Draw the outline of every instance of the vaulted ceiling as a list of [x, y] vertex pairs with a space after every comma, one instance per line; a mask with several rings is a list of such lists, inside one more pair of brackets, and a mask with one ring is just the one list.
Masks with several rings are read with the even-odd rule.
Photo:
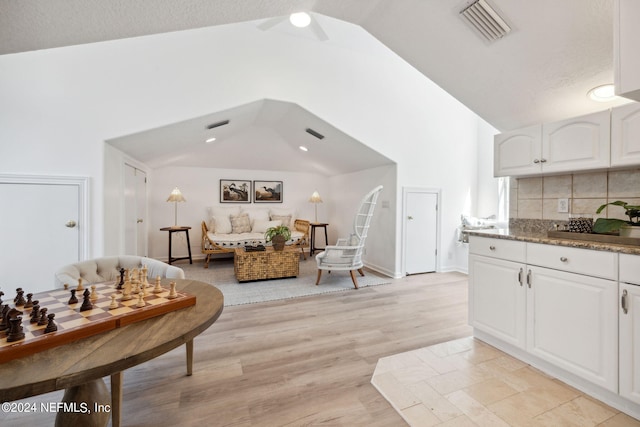
[[[534, 1], [490, 0], [490, 4], [503, 16], [512, 29], [504, 38], [492, 43], [486, 42], [460, 18], [459, 13], [472, 0], [365, 0], [198, 0], [187, 2], [168, 0], [0, 0], [0, 55], [12, 53], [255, 20], [261, 20], [265, 27], [280, 25], [274, 18], [287, 16], [291, 12], [304, 10], [332, 17], [359, 25], [422, 73], [499, 130], [509, 130], [537, 123], [557, 120], [601, 110], [626, 102], [622, 100], [602, 104], [592, 101], [586, 95], [590, 88], [613, 81], [613, 0], [542, 0]], [[289, 106], [293, 115], [315, 121], [302, 107]], [[212, 117], [193, 119], [199, 124], [215, 117], [226, 112], [212, 112]], [[257, 128], [256, 122], [243, 129], [246, 135]], [[274, 132], [284, 135], [282, 129], [267, 126]], [[261, 108], [275, 108], [276, 104], [262, 104]], [[237, 111], [246, 113], [246, 106]], [[167, 159], [155, 159], [160, 164]]]

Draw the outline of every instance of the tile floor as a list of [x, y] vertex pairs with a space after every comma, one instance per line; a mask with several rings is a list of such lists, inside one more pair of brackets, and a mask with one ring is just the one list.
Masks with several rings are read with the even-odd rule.
[[379, 359], [371, 382], [399, 413], [409, 425], [418, 427], [435, 426], [573, 426], [640, 427], [640, 421], [626, 415], [600, 402], [508, 355], [480, 341], [469, 337]]

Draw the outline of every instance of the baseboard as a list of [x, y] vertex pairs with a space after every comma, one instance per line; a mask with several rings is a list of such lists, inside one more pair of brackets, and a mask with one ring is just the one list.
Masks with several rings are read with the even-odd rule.
[[364, 262], [364, 266], [376, 272], [395, 279], [401, 278], [402, 276], [401, 274], [397, 272], [393, 272], [385, 268], [375, 264], [367, 262]]

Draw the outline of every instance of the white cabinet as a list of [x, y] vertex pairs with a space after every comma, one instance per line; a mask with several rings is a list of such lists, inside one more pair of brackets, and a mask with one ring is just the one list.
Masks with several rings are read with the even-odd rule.
[[640, 3], [636, 0], [616, 0], [614, 10], [614, 81], [616, 94], [621, 96], [640, 101], [640, 57], [637, 53], [638, 46], [640, 45], [640, 28], [637, 22], [640, 15]]
[[525, 349], [526, 327], [526, 291], [523, 285], [523, 280], [525, 272], [525, 265], [509, 261], [471, 254], [469, 258], [469, 321], [473, 327], [486, 332], [510, 344]]
[[586, 170], [606, 168], [610, 167], [610, 113], [608, 110], [567, 120], [530, 127], [511, 132], [499, 134], [494, 137], [494, 176], [522, 176], [546, 173], [571, 172], [579, 170]]
[[620, 260], [619, 310], [619, 368], [620, 372], [619, 385], [619, 392], [621, 396], [640, 405], [640, 256], [621, 254]]
[[527, 351], [536, 356], [604, 388], [615, 393], [618, 391], [618, 332], [617, 309], [618, 287], [615, 281], [608, 280], [535, 266], [527, 266], [527, 323], [528, 327], [527, 342]]
[[579, 117], [543, 125], [542, 134], [542, 172], [569, 172], [579, 170], [606, 168], [610, 166], [610, 114], [608, 110]]
[[611, 118], [611, 166], [623, 166], [640, 165], [640, 104], [633, 103], [612, 109]]
[[542, 150], [542, 128], [539, 124], [535, 126], [495, 135], [494, 140], [494, 176], [515, 176], [541, 173], [541, 165], [540, 161]]

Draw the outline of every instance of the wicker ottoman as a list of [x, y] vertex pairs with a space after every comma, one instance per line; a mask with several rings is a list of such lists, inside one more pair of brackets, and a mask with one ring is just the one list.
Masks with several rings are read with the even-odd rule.
[[243, 248], [239, 248], [235, 249], [234, 258], [234, 268], [236, 279], [241, 282], [246, 281], [291, 277], [297, 277], [299, 273], [299, 262], [300, 252], [298, 248], [291, 248], [287, 247], [282, 251], [274, 251], [272, 247], [267, 247], [265, 251], [252, 251], [248, 252]]

